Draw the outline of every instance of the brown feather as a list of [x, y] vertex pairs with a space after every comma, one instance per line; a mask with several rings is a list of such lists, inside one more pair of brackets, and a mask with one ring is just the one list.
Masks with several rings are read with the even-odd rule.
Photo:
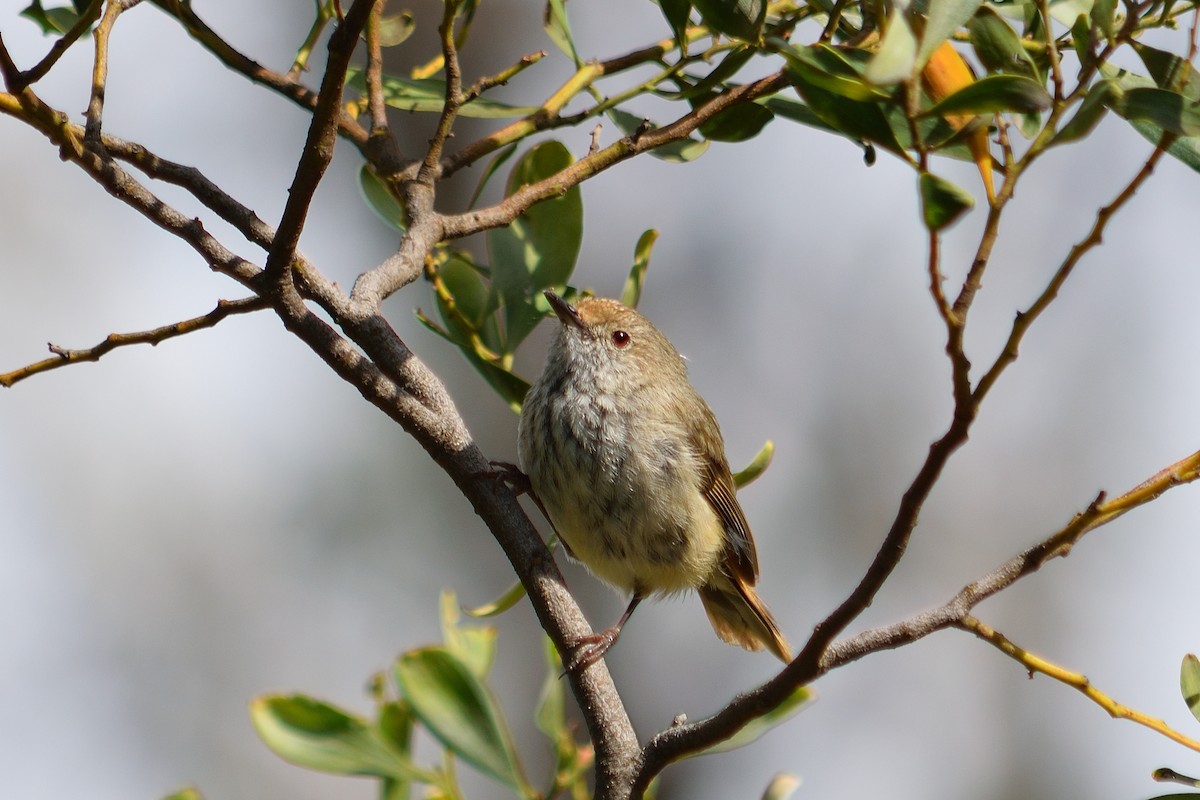
[[738, 578], [720, 574], [700, 589], [699, 593], [707, 615], [718, 637], [728, 643], [740, 646], [748, 650], [757, 651], [764, 647], [786, 663], [791, 661], [790, 647], [769, 610], [751, 587]]

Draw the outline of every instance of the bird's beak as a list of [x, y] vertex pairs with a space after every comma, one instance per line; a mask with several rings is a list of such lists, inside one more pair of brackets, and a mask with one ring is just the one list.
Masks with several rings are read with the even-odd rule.
[[545, 291], [544, 295], [555, 313], [564, 325], [571, 325], [582, 330], [586, 328], [585, 322], [581, 319], [575, 307], [568, 303], [560, 296], [550, 291]]

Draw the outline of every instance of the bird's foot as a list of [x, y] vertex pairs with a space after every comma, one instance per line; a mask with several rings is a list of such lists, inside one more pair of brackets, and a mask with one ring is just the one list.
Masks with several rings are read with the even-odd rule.
[[564, 673], [584, 670], [605, 656], [607, 652], [616, 642], [620, 633], [620, 626], [614, 626], [594, 634], [582, 637], [576, 641], [572, 648], [574, 652], [571, 659], [565, 668]]
[[502, 461], [490, 461], [488, 469], [477, 472], [477, 477], [489, 479], [507, 485], [516, 495], [527, 494], [532, 494], [532, 488], [529, 477], [515, 464]]

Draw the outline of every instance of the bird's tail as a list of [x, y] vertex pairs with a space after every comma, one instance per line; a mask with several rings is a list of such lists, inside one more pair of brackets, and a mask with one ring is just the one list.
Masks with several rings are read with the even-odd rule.
[[737, 645], [753, 652], [765, 647], [786, 663], [791, 661], [791, 650], [772, 615], [753, 588], [742, 579], [719, 572], [707, 584], [700, 588], [699, 594], [710, 622], [719, 638], [728, 643]]

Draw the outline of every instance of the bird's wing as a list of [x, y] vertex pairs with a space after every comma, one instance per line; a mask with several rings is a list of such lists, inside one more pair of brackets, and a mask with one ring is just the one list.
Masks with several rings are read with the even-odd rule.
[[736, 496], [736, 490], [730, 469], [724, 455], [724, 447], [718, 433], [715, 439], [710, 432], [719, 431], [710, 409], [705, 406], [711, 425], [701, 425], [698, 419], [689, 426], [691, 443], [703, 464], [702, 493], [721, 521], [726, 532], [725, 565], [730, 574], [745, 581], [748, 585], [755, 585], [758, 575], [758, 564], [756, 550], [749, 525]]

